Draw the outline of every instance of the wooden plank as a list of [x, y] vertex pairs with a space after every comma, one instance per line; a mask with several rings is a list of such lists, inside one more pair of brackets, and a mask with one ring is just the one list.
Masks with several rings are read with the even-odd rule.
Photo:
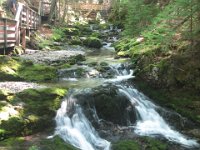
[[[9, 34], [7, 33], [6, 37], [7, 39], [10, 38], [15, 38], [15, 33]], [[0, 38], [4, 38], [4, 34], [0, 34]]]
[[[12, 34], [13, 33], [14, 35], [15, 31], [9, 31], [7, 30], [8, 35], [9, 34]], [[0, 34], [4, 34], [4, 30], [0, 30]]]
[[[15, 26], [16, 24], [16, 22], [14, 23], [7, 22], [7, 26]], [[4, 23], [2, 22], [0, 22], [0, 26], [4, 26]]]
[[[14, 27], [7, 27], [7, 31], [15, 31], [17, 29]], [[4, 30], [4, 27], [0, 26], [0, 31]]]

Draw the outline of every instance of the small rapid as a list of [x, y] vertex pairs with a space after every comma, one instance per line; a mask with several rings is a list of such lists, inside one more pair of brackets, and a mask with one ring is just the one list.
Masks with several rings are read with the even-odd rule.
[[[62, 102], [61, 107], [57, 112], [56, 119], [55, 117], [57, 128], [56, 126], [55, 135], [59, 135], [62, 139], [76, 147], [83, 150], [109, 150], [110, 148], [110, 142], [107, 141], [99, 137], [98, 133], [97, 133], [88, 120], [83, 113], [81, 108], [79, 105], [75, 104], [75, 99], [72, 97], [68, 97], [70, 98], [67, 98]], [[70, 104], [72, 103], [74, 103], [74, 113], [71, 117], [69, 116]]]
[[[103, 61], [109, 64], [109, 66], [106, 66], [107, 70], [112, 70], [112, 78], [104, 78], [94, 67], [90, 67], [86, 65], [83, 67], [87, 73], [86, 75], [77, 78], [75, 74], [72, 69], [72, 75], [65, 77], [65, 74], [61, 76], [62, 78], [61, 82], [64, 82], [74, 88], [79, 88], [79, 93], [87, 89], [98, 88], [98, 86], [104, 85], [105, 89], [107, 84], [111, 84], [116, 87], [119, 93], [129, 100], [133, 108], [136, 112], [136, 122], [125, 128], [129, 128], [133, 129], [134, 134], [141, 136], [159, 137], [163, 137], [169, 141], [179, 144], [186, 148], [193, 148], [200, 147], [196, 140], [191, 139], [175, 130], [174, 128], [167, 123], [157, 111], [160, 107], [156, 105], [147, 97], [136, 89], [128, 80], [134, 78], [134, 70], [132, 70], [127, 66], [126, 62], [123, 64], [118, 60], [113, 59], [114, 50], [110, 43], [107, 43], [102, 49], [97, 51], [91, 52], [87, 59], [89, 58], [89, 63], [94, 62], [99, 63]], [[99, 136], [95, 129], [87, 118], [83, 111], [86, 109], [76, 102], [80, 99], [74, 93], [69, 97], [64, 99], [61, 105], [60, 109], [58, 109], [56, 117], [55, 116], [56, 124], [55, 135], [59, 135], [63, 140], [71, 144], [77, 148], [83, 150], [111, 150], [111, 143], [104, 139]], [[98, 113], [94, 107], [95, 111], [91, 114], [99, 119]], [[111, 120], [105, 120], [109, 122]], [[88, 100], [88, 98], [83, 97]], [[94, 77], [90, 75], [94, 75]]]
[[146, 96], [139, 92], [138, 90], [131, 86], [126, 86], [120, 85], [119, 87], [119, 91], [126, 96], [135, 107], [137, 111], [137, 121], [135, 125], [134, 126], [134, 132], [139, 135], [144, 136], [150, 136], [154, 137], [158, 136], [162, 136], [169, 140], [170, 141], [178, 143], [184, 146], [189, 148], [191, 147], [195, 147], [199, 146], [197, 142], [195, 140], [189, 139], [188, 138], [177, 131], [173, 130], [159, 114], [156, 110], [158, 106], [157, 106], [150, 101], [149, 100]]

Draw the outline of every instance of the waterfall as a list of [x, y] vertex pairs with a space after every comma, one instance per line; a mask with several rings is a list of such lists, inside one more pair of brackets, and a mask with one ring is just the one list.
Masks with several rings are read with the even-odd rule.
[[138, 114], [138, 116], [136, 124], [134, 127], [134, 132], [139, 135], [144, 136], [156, 136], [160, 135], [171, 141], [178, 143], [186, 147], [194, 147], [199, 146], [197, 142], [194, 140], [189, 139], [185, 136], [178, 132], [172, 129], [159, 114], [156, 110], [157, 106], [150, 101], [148, 100], [149, 99], [133, 87], [129, 86], [124, 86], [120, 85], [119, 87], [119, 91], [126, 96], [135, 107], [136, 110]]
[[[110, 142], [107, 141], [99, 137], [98, 133], [97, 133], [88, 120], [83, 113], [81, 108], [79, 105], [75, 104], [75, 100], [73, 97], [69, 97], [71, 98], [66, 99], [62, 102], [61, 107], [57, 112], [56, 119], [55, 117], [57, 127], [56, 128], [55, 135], [59, 135], [62, 139], [76, 147], [82, 150], [109, 150], [110, 148]], [[71, 106], [71, 102], [74, 103], [74, 113], [70, 118], [69, 115], [69, 111]]]

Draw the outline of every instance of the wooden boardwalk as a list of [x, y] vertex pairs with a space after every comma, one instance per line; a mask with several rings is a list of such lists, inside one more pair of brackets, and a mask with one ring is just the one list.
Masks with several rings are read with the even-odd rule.
[[[88, 3], [81, 3], [75, 2], [77, 3], [68, 3], [66, 7], [68, 10], [72, 10], [82, 12], [86, 12], [86, 14], [89, 12], [94, 11], [92, 10], [97, 11], [109, 11], [111, 8], [111, 3], [107, 2], [107, 3], [98, 4]], [[47, 2], [46, 2], [43, 0], [41, 0], [39, 5], [41, 6], [40, 8], [40, 12], [41, 16], [48, 16], [50, 12], [50, 7], [51, 3]]]
[[31, 30], [37, 30], [40, 24], [40, 15], [36, 12], [27, 6], [21, 3], [18, 3], [18, 7], [15, 19], [1, 18], [0, 19], [0, 49], [4, 49], [4, 54], [5, 52], [5, 50], [10, 47], [14, 47], [15, 45], [19, 45], [21, 44], [24, 48], [26, 45], [26, 40], [25, 36], [29, 36]]

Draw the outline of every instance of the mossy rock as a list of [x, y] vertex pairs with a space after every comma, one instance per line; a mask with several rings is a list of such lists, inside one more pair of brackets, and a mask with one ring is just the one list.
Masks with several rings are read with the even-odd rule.
[[105, 66], [109, 66], [110, 65], [106, 62], [100, 62], [100, 66], [107, 67]]
[[57, 72], [56, 68], [49, 66], [42, 65], [38, 64], [25, 63], [18, 71], [18, 75], [22, 78], [27, 81], [39, 81], [37, 82], [45, 81], [54, 80], [56, 78]]
[[35, 133], [42, 131], [46, 129], [53, 128], [55, 127], [55, 123], [53, 119], [55, 117], [57, 109], [60, 108], [60, 107], [62, 100], [66, 93], [66, 89], [52, 88], [46, 88], [42, 89], [27, 89], [21, 92], [16, 94], [11, 104], [15, 106], [19, 106], [23, 103], [22, 109], [18, 110], [19, 112], [19, 116], [10, 118], [8, 120], [2, 121], [0, 125], [0, 129], [4, 130], [5, 131], [5, 135], [10, 136], [16, 136], [27, 135]]
[[27, 61], [20, 59], [22, 58], [5, 56], [0, 56], [0, 77], [1, 81], [24, 81], [22, 80], [31, 81], [37, 81], [37, 82], [53, 80], [56, 79], [57, 73], [57, 72], [56, 68], [49, 66], [42, 65], [38, 64], [33, 64], [33, 62], [31, 61], [25, 60]]
[[140, 150], [140, 146], [134, 141], [130, 140], [123, 140], [125, 141], [120, 141], [116, 143], [113, 143], [112, 148], [114, 150]]
[[110, 29], [110, 25], [106, 23], [102, 24], [100, 24], [100, 29], [102, 30], [106, 30]]
[[67, 62], [68, 63], [71, 65], [73, 65], [79, 62], [84, 61], [86, 60], [85, 56], [80, 54], [79, 55], [73, 56], [68, 59]]
[[83, 41], [83, 45], [84, 45], [88, 47], [95, 48], [101, 48], [103, 46], [101, 40], [95, 37], [89, 37]]
[[96, 62], [91, 62], [87, 65], [90, 67], [93, 67], [98, 65], [98, 63]]
[[144, 144], [145, 142], [146, 148], [146, 149], [151, 150], [167, 150], [168, 148], [167, 149], [167, 144], [156, 139], [148, 137], [144, 137], [143, 140]]
[[39, 146], [41, 150], [78, 150], [78, 149], [71, 145], [67, 143], [62, 139], [58, 136], [55, 136], [55, 137], [51, 139], [47, 139], [40, 142], [40, 146]]
[[79, 37], [75, 36], [76, 37], [72, 37], [72, 38], [69, 43], [69, 44], [74, 45], [82, 45], [82, 42]]
[[91, 35], [91, 37], [102, 38], [102, 37], [101, 33], [97, 32], [93, 32]]
[[23, 133], [24, 129], [24, 120], [21, 118], [15, 117], [14, 117], [10, 118], [11, 119], [4, 121], [6, 120], [2, 120], [0, 126], [1, 130], [2, 130], [6, 131], [4, 133], [4, 137], [5, 135], [8, 136], [12, 135], [14, 136], [21, 135], [25, 134]]
[[25, 112], [27, 109], [27, 113], [32, 113], [39, 116], [45, 115], [55, 114], [55, 112], [60, 106], [62, 100], [61, 99], [65, 96], [66, 92], [66, 90], [65, 89], [53, 88], [46, 88], [42, 89], [28, 89], [16, 94], [16, 96], [13, 101], [13, 103], [20, 102], [24, 102], [26, 106], [25, 108]]
[[7, 139], [6, 139], [2, 141], [0, 141], [0, 145], [3, 147], [5, 147], [5, 150], [8, 150], [6, 149], [11, 150], [25, 150], [26, 148], [24, 146], [25, 138], [23, 137], [15, 137]]
[[80, 34], [80, 33], [79, 29], [75, 28], [65, 28], [64, 31], [65, 34], [69, 36], [79, 36]]
[[0, 77], [1, 81], [12, 81], [21, 80], [21, 79], [18, 75], [16, 71], [21, 67], [21, 63], [8, 56], [0, 56]]
[[6, 100], [8, 95], [9, 95], [8, 91], [1, 89], [0, 90], [0, 102], [2, 100]]

